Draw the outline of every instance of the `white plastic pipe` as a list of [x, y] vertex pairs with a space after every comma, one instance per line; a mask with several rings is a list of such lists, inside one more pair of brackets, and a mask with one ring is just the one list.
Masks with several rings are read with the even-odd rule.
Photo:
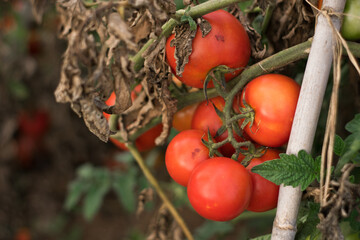
[[[291, 133], [286, 153], [297, 155], [300, 150], [311, 151], [320, 112], [332, 62], [333, 56], [333, 32], [326, 18], [321, 14], [318, 15], [315, 33], [313, 40], [305, 71], [300, 93]], [[277, 211], [272, 230], [272, 240], [291, 240], [295, 238], [296, 230], [296, 221], [302, 194], [299, 186], [295, 188], [287, 186], [288, 187], [281, 186], [280, 188]], [[342, 13], [345, 5], [345, 0], [325, 0], [323, 4], [323, 8], [328, 7], [332, 8], [335, 12]], [[341, 20], [333, 15], [331, 19], [335, 27], [339, 29], [341, 24]]]

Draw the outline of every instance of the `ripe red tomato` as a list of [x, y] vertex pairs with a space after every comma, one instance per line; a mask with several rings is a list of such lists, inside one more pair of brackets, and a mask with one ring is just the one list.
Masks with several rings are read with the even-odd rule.
[[252, 184], [250, 175], [243, 165], [229, 158], [221, 157], [214, 157], [201, 162], [196, 166], [191, 175], [188, 184], [187, 192], [189, 200], [191, 204], [198, 214], [205, 218], [216, 221], [227, 221], [236, 217], [244, 211], [248, 205], [252, 194]]
[[176, 112], [173, 117], [173, 121], [172, 123], [174, 128], [179, 131], [183, 131], [186, 130], [191, 129], [191, 124], [194, 113], [198, 105], [197, 103], [185, 107], [182, 109]]
[[190, 129], [181, 132], [174, 137], [169, 144], [166, 151], [165, 156], [165, 161], [167, 170], [172, 179], [181, 185], [186, 187], [190, 176], [192, 171], [196, 165], [200, 162], [209, 158], [209, 151], [207, 147], [202, 143], [201, 139], [208, 140], [207, 136], [204, 132], [200, 130]]
[[[135, 140], [135, 145], [137, 149], [141, 152], [150, 150], [151, 149], [155, 146], [155, 139], [161, 134], [163, 126], [162, 124], [158, 124], [141, 135]], [[125, 144], [115, 139], [110, 137], [110, 141], [119, 148], [123, 150], [128, 150], [128, 149], [125, 145]], [[115, 104], [116, 96], [114, 92], [113, 92], [109, 98], [105, 103], [109, 106], [111, 106]], [[137, 95], [141, 90], [141, 85], [137, 85], [134, 89], [131, 94], [132, 102], [137, 96]], [[104, 117], [108, 120], [110, 118], [110, 114], [103, 112]]]
[[[188, 86], [199, 88], [203, 88], [204, 81], [206, 76], [211, 69], [220, 65], [225, 65], [231, 68], [244, 68], [247, 64], [249, 60], [251, 51], [249, 38], [241, 23], [233, 16], [229, 13], [223, 10], [218, 10], [203, 16], [211, 25], [212, 28], [209, 34], [208, 34], [203, 38], [200, 29], [198, 29], [192, 43], [192, 52], [181, 76], [177, 76], [178, 79]], [[174, 56], [175, 48], [170, 46], [171, 41], [176, 36], [173, 34], [167, 39], [166, 48], [166, 58], [174, 74], [176, 74], [176, 61]], [[239, 74], [242, 69], [226, 74], [226, 80], [229, 80]], [[211, 82], [208, 87], [214, 87]]]
[[[209, 103], [206, 101], [201, 102], [195, 111], [193, 117], [191, 125], [192, 129], [197, 129], [205, 131], [207, 134], [208, 128], [210, 132], [210, 135], [214, 137], [223, 124], [222, 120], [217, 114], [213, 105], [214, 104], [221, 112], [225, 105], [225, 100], [221, 97], [216, 97], [209, 100]], [[224, 156], [229, 157], [236, 151], [231, 144], [228, 143], [219, 148], [219, 150]], [[218, 142], [222, 141], [228, 137], [227, 131], [214, 139]], [[238, 135], [234, 134], [235, 139], [239, 142], [244, 141], [244, 139]]]
[[253, 158], [250, 163], [246, 168], [248, 170], [252, 180], [253, 186], [253, 190], [250, 202], [247, 208], [247, 210], [255, 212], [264, 212], [272, 209], [276, 207], [277, 203], [279, 190], [279, 186], [269, 181], [258, 174], [251, 172], [251, 169], [255, 166], [269, 160], [279, 159], [279, 155], [280, 151], [272, 149], [268, 149], [262, 157], [258, 158]]
[[286, 143], [289, 138], [300, 90], [300, 86], [292, 79], [286, 76], [278, 74], [267, 74], [258, 77], [249, 82], [245, 87], [242, 93], [240, 102], [243, 106], [243, 100], [252, 107], [255, 113], [255, 119], [251, 128], [247, 125], [244, 130], [252, 140], [262, 145], [270, 147], [279, 147]]

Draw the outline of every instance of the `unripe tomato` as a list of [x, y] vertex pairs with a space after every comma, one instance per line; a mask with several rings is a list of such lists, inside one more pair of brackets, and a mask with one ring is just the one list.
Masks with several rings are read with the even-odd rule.
[[[194, 113], [191, 125], [191, 128], [196, 129], [202, 130], [207, 133], [208, 129], [210, 131], [210, 135], [214, 137], [223, 124], [222, 120], [217, 114], [213, 105], [214, 104], [216, 108], [222, 111], [225, 105], [225, 101], [221, 96], [210, 99], [209, 98], [209, 102], [205, 101], [201, 102], [196, 109]], [[227, 143], [219, 148], [219, 150], [223, 155], [227, 157], [231, 157], [231, 156], [235, 151], [234, 147], [229, 143]], [[222, 141], [228, 137], [227, 131], [214, 139], [218, 142]], [[244, 141], [243, 138], [234, 133], [234, 138], [239, 142]]]
[[174, 137], [170, 142], [167, 148], [165, 155], [165, 161], [167, 170], [172, 179], [181, 185], [186, 187], [188, 183], [189, 178], [195, 166], [202, 161], [209, 159], [209, 149], [202, 143], [201, 139], [208, 140], [207, 136], [204, 132], [200, 130], [190, 129], [181, 132]]
[[191, 129], [191, 124], [194, 113], [198, 105], [197, 103], [185, 107], [182, 109], [176, 112], [173, 117], [173, 121], [172, 123], [174, 128], [179, 131], [183, 131], [186, 130]]
[[346, 3], [344, 11], [344, 17], [341, 29], [341, 33], [344, 38], [348, 40], [354, 40], [352, 41], [359, 40], [360, 38], [360, 1], [358, 0], [347, 0]]
[[[204, 37], [202, 37], [201, 29], [198, 28], [195, 37], [192, 42], [192, 52], [181, 76], [176, 75], [176, 61], [174, 55], [175, 51], [175, 47], [170, 46], [170, 42], [176, 36], [173, 34], [167, 39], [166, 48], [166, 58], [173, 72], [180, 81], [189, 86], [199, 88], [203, 88], [204, 81], [208, 73], [211, 69], [220, 65], [225, 65], [231, 68], [242, 68], [234, 72], [226, 74], [226, 81], [238, 75], [247, 64], [249, 60], [251, 51], [250, 42], [247, 34], [241, 23], [231, 14], [223, 10], [218, 10], [202, 16], [203, 18], [209, 22], [212, 28], [210, 32]], [[208, 87], [214, 87], [211, 82]]]
[[255, 212], [264, 212], [272, 209], [276, 207], [277, 203], [279, 190], [279, 186], [269, 181], [258, 174], [251, 172], [251, 169], [255, 166], [269, 160], [279, 159], [279, 155], [280, 151], [272, 149], [268, 149], [262, 157], [258, 158], [253, 158], [250, 163], [246, 168], [248, 170], [252, 180], [253, 185], [253, 189], [251, 199], [249, 204], [247, 210]]
[[262, 145], [270, 147], [279, 147], [288, 142], [300, 90], [300, 86], [292, 79], [286, 76], [278, 74], [268, 74], [257, 77], [248, 83], [243, 90], [240, 103], [243, 105], [243, 99], [255, 111], [255, 119], [251, 128], [247, 125], [244, 130], [249, 137], [254, 141]]
[[[155, 139], [161, 134], [163, 126], [162, 124], [158, 124], [141, 135], [135, 140], [135, 145], [136, 147], [140, 152], [149, 150], [154, 147], [155, 147]], [[123, 150], [128, 150], [128, 149], [125, 145], [125, 144], [115, 139], [110, 137], [110, 141], [119, 148]], [[141, 90], [141, 85], [137, 85], [131, 93], [131, 98], [133, 102], [137, 96], [137, 95]], [[116, 96], [114, 92], [113, 92], [105, 103], [109, 106], [111, 106], [115, 104]], [[104, 117], [108, 120], [110, 118], [110, 114], [103, 112]]]
[[216, 221], [228, 221], [238, 216], [245, 210], [249, 203], [252, 192], [252, 183], [250, 175], [243, 165], [229, 158], [221, 157], [215, 157], [203, 161], [198, 164], [193, 171], [190, 177], [188, 184], [187, 192], [190, 203], [198, 214], [205, 218]]

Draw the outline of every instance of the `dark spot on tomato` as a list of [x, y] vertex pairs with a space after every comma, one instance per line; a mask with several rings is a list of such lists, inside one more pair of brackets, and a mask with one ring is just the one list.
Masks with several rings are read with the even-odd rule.
[[219, 41], [225, 42], [224, 36], [222, 35], [215, 35], [216, 40]]
[[198, 152], [199, 154], [200, 150], [199, 148], [195, 148], [193, 152], [192, 153], [192, 158], [196, 158], [195, 157], [197, 154]]

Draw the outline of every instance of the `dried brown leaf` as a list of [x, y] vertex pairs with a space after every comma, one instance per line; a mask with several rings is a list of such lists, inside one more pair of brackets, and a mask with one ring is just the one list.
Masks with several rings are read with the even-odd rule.
[[346, 164], [342, 170], [342, 175], [338, 182], [332, 180], [330, 184], [333, 191], [331, 193], [328, 200], [325, 204], [321, 206], [320, 210], [319, 215], [320, 222], [317, 227], [322, 233], [323, 239], [335, 240], [340, 239], [344, 239], [344, 236], [339, 225], [342, 219], [348, 217], [354, 208], [358, 207], [360, 203], [359, 201], [360, 197], [360, 189], [359, 184], [354, 184], [349, 181], [349, 177], [351, 172], [356, 166], [355, 164]]
[[37, 23], [40, 24], [42, 22], [42, 18], [48, 4], [54, 1], [42, 0], [30, 0], [30, 2], [32, 5], [32, 12]]
[[279, 51], [305, 41], [313, 35], [314, 31], [313, 27], [315, 19], [314, 14], [310, 6], [301, 0], [296, 0], [282, 1], [278, 0], [274, 9], [267, 33], [268, 38], [274, 47], [276, 51]]
[[167, 20], [169, 15], [171, 15], [175, 14], [176, 10], [176, 6], [174, 2], [175, 1], [161, 0], [128, 0], [129, 4], [137, 8], [147, 8], [155, 18], [160, 20], [165, 21]]
[[202, 17], [198, 19], [198, 25], [200, 30], [202, 34], [203, 39], [209, 32], [210, 32], [212, 28], [210, 23]]
[[152, 27], [155, 26], [155, 21], [148, 9], [145, 9], [138, 12], [135, 14], [134, 19], [131, 20], [131, 30], [133, 34], [135, 39], [135, 43], [139, 43], [141, 40], [146, 39], [148, 38], [152, 30]]
[[85, 99], [80, 99], [79, 104], [81, 108], [81, 110], [82, 116], [88, 129], [100, 139], [105, 142], [107, 142], [110, 134], [109, 126], [107, 121], [103, 116], [102, 112], [97, 108], [93, 100], [88, 98], [83, 98]]
[[188, 24], [184, 24], [182, 25], [176, 26], [174, 30], [175, 32], [175, 38], [170, 42], [170, 46], [175, 47], [176, 70], [176, 75], [180, 76], [181, 77], [184, 70], [185, 65], [188, 63], [192, 50], [192, 41], [195, 37], [197, 30], [191, 30], [189, 25]]
[[153, 201], [154, 194], [154, 190], [151, 188], [144, 188], [140, 193], [138, 197], [138, 204], [136, 212], [136, 215], [139, 216], [144, 210], [145, 204], [148, 202]]
[[128, 25], [125, 22], [117, 12], [115, 13], [111, 13], [108, 18], [108, 30], [111, 37], [113, 34], [118, 41], [122, 40], [126, 43], [128, 48], [132, 50], [137, 51], [137, 46], [133, 41], [133, 35], [129, 29]]
[[159, 208], [159, 209], [155, 216], [155, 217], [150, 225], [150, 233], [146, 239], [149, 240], [165, 240], [169, 239], [168, 237], [171, 233], [171, 226], [173, 221], [174, 221], [170, 213], [163, 203], [163, 205]]

